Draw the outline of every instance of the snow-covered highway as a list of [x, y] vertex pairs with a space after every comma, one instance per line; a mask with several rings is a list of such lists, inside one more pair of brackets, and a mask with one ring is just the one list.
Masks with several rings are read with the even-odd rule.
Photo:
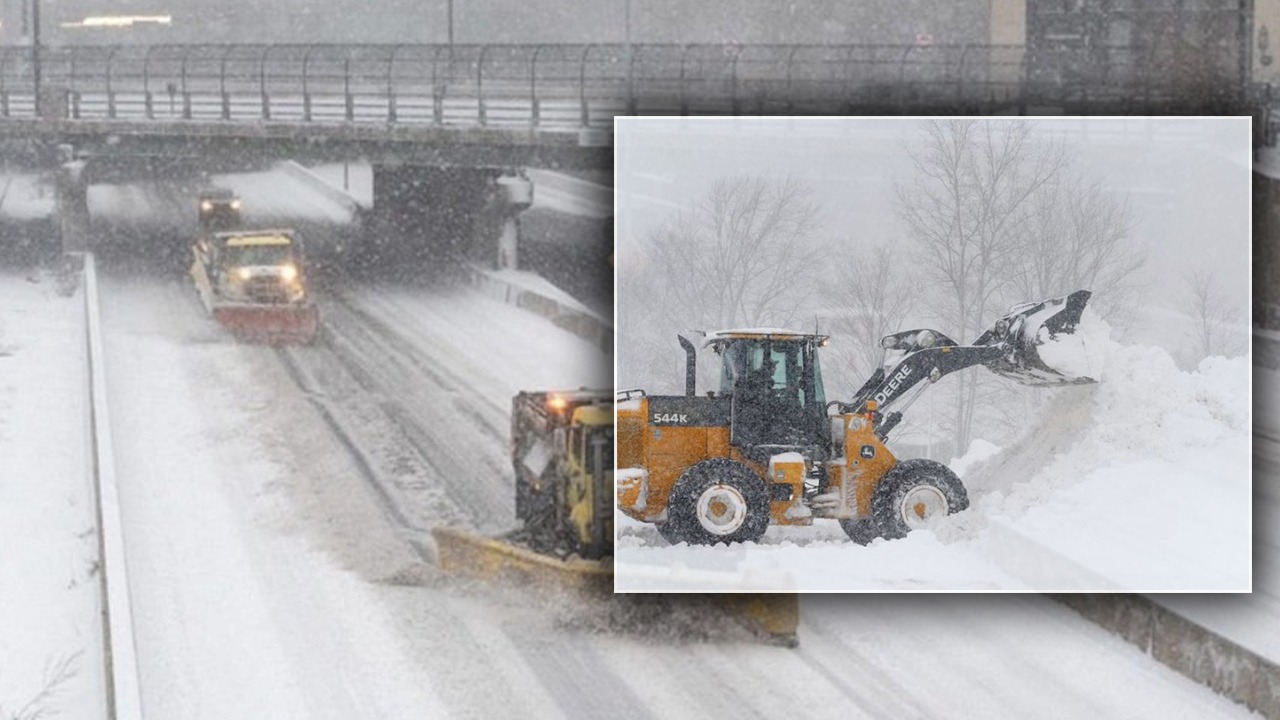
[[[275, 350], [236, 344], [202, 314], [180, 279], [107, 265], [102, 281], [109, 381], [146, 717], [184, 718], [255, 716], [312, 718], [481, 717], [597, 717], [777, 716], [808, 717], [1245, 717], [1243, 709], [1178, 675], [1061, 606], [1041, 597], [811, 597], [802, 599], [801, 647], [795, 650], [756, 645], [730, 632], [689, 633], [683, 613], [637, 603], [603, 608], [591, 601], [538, 599], [519, 588], [478, 588], [436, 575], [384, 510], [358, 467]], [[423, 525], [472, 516], [481, 528], [501, 509], [505, 441], [478, 430], [499, 418], [503, 399], [525, 382], [593, 382], [581, 360], [597, 350], [520, 309], [488, 301], [464, 287], [423, 289], [362, 286], [344, 289], [345, 301], [321, 307], [336, 329], [320, 346], [298, 351], [299, 363], [325, 377], [324, 391], [340, 397], [343, 380], [315, 359], [345, 340], [359, 344], [340, 365], [365, 369], [376, 383], [404, 371], [408, 388], [395, 398], [366, 387], [349, 389], [379, 406], [432, 404], [443, 417], [420, 416], [425, 446], [399, 445], [406, 456], [443, 445], [476, 459], [471, 469], [450, 464], [444, 478], [406, 463], [408, 490], [442, 484], [445, 500], [475, 488], [475, 506], [433, 517], [431, 504], [411, 505]], [[54, 297], [47, 277], [37, 284], [11, 274], [0, 276], [9, 371], [0, 377], [6, 409], [27, 406], [53, 386], [75, 397], [75, 374], [33, 388], [36, 369], [79, 348], [78, 323], [55, 322], [72, 301]], [[31, 478], [56, 444], [84, 432], [69, 409], [61, 432], [0, 436], [3, 477]], [[36, 661], [47, 650], [5, 624], [6, 657]], [[361, 312], [395, 332], [398, 340], [353, 336], [347, 323]], [[447, 391], [405, 365], [412, 361], [450, 373]], [[72, 697], [94, 700], [93, 673], [84, 672]], [[25, 497], [4, 506], [43, 514], [48, 507]], [[72, 471], [55, 493], [71, 493], [85, 481]], [[24, 593], [27, 614], [41, 613], [40, 601]], [[50, 540], [67, 543], [62, 526], [49, 525]], [[347, 415], [355, 434], [376, 430]], [[474, 417], [449, 414], [459, 405], [475, 409]]]
[[[803, 596], [798, 649], [756, 644], [728, 622], [677, 598], [590, 599], [541, 596], [524, 587], [480, 586], [436, 572], [426, 530], [443, 523], [494, 533], [514, 525], [507, 437], [509, 398], [521, 389], [609, 384], [611, 367], [598, 347], [524, 310], [494, 300], [464, 283], [396, 286], [322, 274], [318, 291], [325, 330], [318, 345], [285, 350], [238, 344], [207, 316], [174, 266], [149, 267], [144, 252], [116, 249], [100, 265], [109, 388], [145, 718], [586, 718], [785, 717], [808, 718], [1245, 718], [1248, 711], [1174, 671], [1044, 596]], [[64, 298], [52, 273], [0, 270], [0, 548], [0, 576], [24, 579], [0, 589], [0, 707], [8, 710], [36, 694], [47, 659], [81, 651], [78, 670], [52, 704], [68, 717], [102, 718], [92, 541], [84, 399], [82, 289]]]

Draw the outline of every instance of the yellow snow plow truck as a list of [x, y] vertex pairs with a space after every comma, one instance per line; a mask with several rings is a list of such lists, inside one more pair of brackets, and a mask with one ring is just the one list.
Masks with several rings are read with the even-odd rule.
[[301, 241], [292, 230], [277, 230], [240, 230], [203, 234], [193, 245], [190, 272], [199, 296], [206, 309], [238, 338], [249, 341], [274, 343], [311, 343], [318, 330], [318, 312], [311, 300], [305, 269], [305, 257]]
[[444, 568], [485, 577], [504, 575], [530, 581], [610, 592], [612, 588], [611, 561], [613, 535], [612, 502], [614, 429], [611, 390], [580, 390], [545, 392], [521, 392], [512, 399], [511, 450], [515, 479], [516, 516], [522, 525], [501, 538], [486, 538], [451, 529], [435, 530], [438, 561]]
[[[512, 399], [511, 454], [515, 478], [515, 506], [520, 526], [502, 537], [491, 538], [452, 528], [433, 529], [438, 566], [447, 571], [488, 581], [504, 581], [552, 590], [572, 589], [583, 593], [585, 600], [597, 602], [628, 602], [624, 596], [612, 596], [614, 436], [614, 407], [611, 390], [521, 392]], [[710, 600], [718, 617], [728, 612], [749, 631], [779, 644], [794, 644], [798, 622], [798, 603], [795, 595], [716, 596]]]
[[696, 351], [690, 340], [679, 338], [687, 354], [686, 393], [678, 396], [648, 395], [641, 389], [619, 393], [617, 506], [629, 516], [653, 524], [669, 543], [709, 544], [758, 541], [770, 525], [811, 525], [815, 517], [837, 519], [852, 540], [863, 545], [877, 538], [899, 538], [940, 516], [963, 510], [968, 504], [966, 489], [949, 467], [928, 459], [898, 460], [886, 444], [903, 411], [930, 385], [951, 372], [978, 365], [1029, 386], [1093, 382], [1049, 365], [1036, 349], [1060, 336], [1074, 333], [1091, 293], [1081, 290], [1065, 297], [1016, 306], [970, 345], [960, 345], [937, 331], [922, 328], [884, 336], [882, 365], [847, 402], [825, 400], [818, 350], [827, 344], [827, 336], [769, 329], [723, 331], [710, 334], [704, 344], [720, 356], [720, 388], [700, 397], [695, 393]]

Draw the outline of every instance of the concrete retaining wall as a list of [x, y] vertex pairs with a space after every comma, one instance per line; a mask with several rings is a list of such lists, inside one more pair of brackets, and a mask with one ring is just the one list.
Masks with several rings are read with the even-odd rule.
[[1269, 718], [1280, 719], [1280, 665], [1223, 638], [1142, 596], [1118, 594], [1073, 594], [1048, 596], [1139, 648], [1156, 660]]
[[533, 288], [524, 287], [502, 278], [499, 274], [477, 266], [468, 266], [468, 281], [490, 297], [516, 306], [551, 320], [555, 324], [591, 342], [607, 353], [613, 354], [613, 328], [611, 322], [585, 308], [579, 307], [569, 299], [559, 298], [552, 292], [543, 292]]

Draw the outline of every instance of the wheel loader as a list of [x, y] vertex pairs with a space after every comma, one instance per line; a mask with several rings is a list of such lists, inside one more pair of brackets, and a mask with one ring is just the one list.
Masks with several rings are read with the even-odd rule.
[[716, 625], [727, 616], [746, 631], [773, 644], [795, 645], [798, 622], [798, 601], [795, 595], [692, 596], [627, 598], [612, 595], [614, 410], [611, 390], [577, 390], [571, 391], [521, 392], [512, 399], [511, 456], [515, 479], [515, 510], [520, 526], [499, 537], [486, 537], [456, 528], [434, 528], [437, 564], [446, 571], [490, 582], [506, 582], [532, 588], [550, 589], [557, 603], [563, 601], [560, 592], [567, 588], [581, 593], [585, 601], [599, 604], [661, 602], [708, 606]]
[[720, 357], [720, 388], [696, 395], [696, 348], [686, 337], [678, 338], [687, 355], [685, 395], [648, 395], [642, 390], [622, 391], [617, 408], [618, 441], [617, 507], [628, 516], [654, 524], [667, 542], [705, 545], [757, 541], [771, 525], [810, 525], [815, 518], [837, 519], [852, 541], [865, 545], [877, 538], [897, 539], [941, 516], [966, 509], [969, 500], [963, 483], [943, 464], [927, 459], [898, 460], [886, 442], [905, 409], [928, 387], [950, 373], [980, 364], [1002, 376], [1030, 386], [1094, 382], [1090, 378], [1073, 376], [1046, 363], [1036, 349], [1062, 335], [1073, 334], [1091, 294], [1083, 290], [1058, 298], [1015, 306], [970, 345], [961, 345], [934, 329], [909, 330], [884, 337], [882, 365], [848, 401], [825, 399], [818, 349], [828, 344], [828, 336], [771, 329], [730, 330], [708, 334], [704, 343]]

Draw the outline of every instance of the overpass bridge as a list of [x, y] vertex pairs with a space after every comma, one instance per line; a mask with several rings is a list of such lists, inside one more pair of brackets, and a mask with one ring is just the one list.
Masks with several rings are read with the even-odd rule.
[[[47, 158], [79, 157], [85, 161], [60, 187], [63, 211], [76, 216], [86, 185], [181, 173], [250, 169], [279, 158], [313, 162], [365, 159], [374, 166], [375, 224], [388, 228], [448, 226], [451, 235], [472, 233], [457, 218], [476, 218], [493, 200], [498, 176], [521, 168], [608, 169], [612, 163], [611, 128], [615, 115], [706, 115], [1007, 113], [1049, 112], [1145, 113], [1244, 107], [1250, 98], [1246, 77], [1172, 72], [1139, 46], [1089, 47], [1086, 56], [1065, 48], [994, 44], [935, 44], [784, 45], [660, 44], [451, 45], [171, 45], [0, 47], [0, 149], [37, 146]], [[1226, 64], [1215, 73], [1245, 72], [1241, 66]]]
[[693, 115], [1020, 113], [1039, 110], [1138, 113], [1240, 108], [1249, 96], [1244, 65], [1227, 64], [1191, 73], [1172, 68], [1141, 46], [1102, 46], [1079, 51], [1061, 47], [996, 44], [906, 44], [902, 45], [555, 44], [551, 45], [163, 45], [0, 47], [0, 138], [72, 145], [87, 155], [154, 155], [233, 163], [266, 158], [329, 161], [361, 157], [376, 163], [503, 168], [602, 169], [610, 167], [609, 132], [615, 115]]

